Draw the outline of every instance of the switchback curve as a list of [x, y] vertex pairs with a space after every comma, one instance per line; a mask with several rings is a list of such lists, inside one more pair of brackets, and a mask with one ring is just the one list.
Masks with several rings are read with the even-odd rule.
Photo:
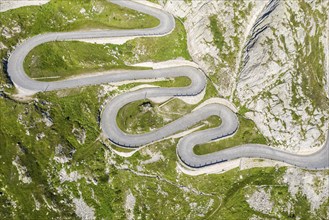
[[329, 148], [328, 133], [326, 142], [321, 150], [309, 155], [298, 155], [278, 150], [265, 145], [249, 144], [242, 145], [205, 155], [196, 155], [193, 151], [194, 146], [200, 144], [205, 143], [234, 134], [239, 125], [237, 117], [230, 109], [223, 105], [217, 104], [209, 104], [184, 116], [181, 118], [157, 130], [144, 134], [133, 135], [127, 134], [119, 129], [116, 121], [116, 117], [120, 108], [129, 103], [138, 100], [155, 97], [194, 96], [200, 93], [206, 87], [206, 80], [204, 74], [197, 69], [186, 66], [153, 70], [127, 71], [123, 71], [119, 73], [110, 73], [99, 76], [93, 76], [76, 79], [72, 79], [53, 82], [42, 82], [31, 79], [26, 74], [23, 67], [23, 63], [26, 56], [32, 49], [41, 44], [52, 41], [59, 41], [92, 38], [120, 37], [133, 36], [161, 36], [169, 33], [175, 28], [175, 22], [173, 16], [159, 9], [152, 8], [135, 2], [124, 0], [111, 0], [113, 3], [151, 15], [159, 19], [160, 23], [158, 27], [145, 29], [88, 31], [59, 33], [51, 33], [39, 35], [31, 38], [19, 45], [11, 55], [8, 62], [8, 72], [11, 79], [17, 88], [34, 92], [42, 92], [82, 86], [138, 79], [149, 79], [185, 76], [191, 78], [191, 83], [189, 86], [180, 88], [148, 88], [122, 94], [116, 97], [107, 104], [101, 116], [101, 127], [107, 137], [115, 144], [126, 147], [135, 148], [157, 141], [183, 130], [213, 115], [221, 116], [222, 122], [219, 127], [192, 133], [179, 140], [177, 148], [177, 154], [181, 162], [190, 167], [194, 168], [198, 168], [243, 157], [266, 158], [285, 162], [293, 165], [310, 169], [323, 169], [329, 167]]

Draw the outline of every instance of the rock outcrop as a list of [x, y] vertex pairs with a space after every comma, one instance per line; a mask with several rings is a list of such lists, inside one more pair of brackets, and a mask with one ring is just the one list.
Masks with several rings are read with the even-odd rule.
[[328, 25], [328, 18], [329, 2], [318, 0], [284, 1], [277, 0], [259, 1], [250, 0], [241, 2], [231, 1], [194, 1], [174, 0], [160, 1], [163, 8], [178, 17], [183, 22], [187, 32], [189, 51], [193, 59], [210, 78], [217, 89], [219, 96], [240, 102], [240, 106], [245, 106], [249, 111], [246, 116], [254, 120], [258, 128], [273, 146], [301, 153], [316, 149], [321, 146], [324, 141], [329, 122], [328, 77]]
[[328, 17], [326, 13], [329, 9], [328, 2], [322, 1], [317, 2], [313, 1], [285, 1], [271, 0], [257, 20], [251, 32], [249, 40], [244, 49], [242, 67], [237, 80], [237, 95], [242, 104], [251, 110], [247, 115], [255, 121], [260, 130], [274, 145], [297, 152], [303, 152], [319, 146], [324, 142], [329, 121], [329, 114], [328, 110], [329, 104], [328, 97], [324, 89], [326, 84], [326, 67], [328, 40]]
[[[173, 1], [168, 0], [163, 8], [183, 20], [187, 33], [189, 51], [193, 59], [210, 77], [218, 91], [219, 96], [226, 97], [231, 97], [235, 87], [236, 78], [239, 67], [240, 54], [243, 44], [247, 37], [248, 31], [256, 19], [258, 14], [267, 2], [251, 0], [241, 2], [216, 0], [212, 1], [191, 1], [191, 3], [187, 3], [183, 0]], [[212, 33], [216, 30], [216, 36]]]

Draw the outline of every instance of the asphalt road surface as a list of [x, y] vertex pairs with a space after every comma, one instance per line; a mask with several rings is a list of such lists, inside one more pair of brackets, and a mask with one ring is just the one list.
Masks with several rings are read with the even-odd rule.
[[147, 88], [125, 93], [116, 97], [107, 104], [101, 116], [101, 126], [105, 134], [115, 144], [125, 147], [136, 148], [159, 140], [184, 130], [213, 115], [221, 117], [222, 122], [219, 127], [196, 132], [187, 135], [179, 140], [177, 148], [177, 154], [181, 162], [190, 167], [198, 168], [239, 158], [245, 157], [270, 159], [285, 162], [300, 167], [311, 169], [323, 169], [329, 167], [329, 130], [326, 143], [319, 151], [309, 155], [298, 155], [278, 150], [265, 145], [247, 144], [204, 155], [196, 155], [193, 151], [194, 146], [216, 140], [234, 134], [239, 125], [237, 117], [229, 108], [220, 104], [209, 104], [184, 116], [177, 120], [157, 130], [148, 133], [135, 135], [127, 134], [118, 128], [116, 120], [119, 109], [131, 102], [147, 98], [158, 97], [195, 96], [204, 90], [206, 86], [206, 79], [203, 73], [196, 68], [185, 66], [152, 70], [109, 72], [101, 75], [51, 82], [43, 82], [34, 80], [27, 76], [23, 67], [23, 62], [28, 53], [37, 46], [44, 43], [54, 41], [66, 41], [90, 38], [123, 37], [130, 36], [160, 36], [168, 34], [175, 28], [175, 21], [173, 16], [164, 11], [134, 2], [123, 0], [111, 0], [113, 3], [145, 13], [160, 19], [160, 25], [154, 28], [127, 30], [103, 30], [54, 33], [43, 34], [30, 38], [17, 47], [10, 57], [8, 63], [8, 72], [11, 79], [17, 88], [33, 92], [41, 92], [114, 82], [120, 82], [129, 80], [167, 78], [185, 76], [191, 78], [191, 83], [188, 87], [176, 88]]

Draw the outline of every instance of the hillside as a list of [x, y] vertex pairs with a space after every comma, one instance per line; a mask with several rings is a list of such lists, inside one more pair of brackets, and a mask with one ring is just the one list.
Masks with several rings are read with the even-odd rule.
[[[34, 6], [10, 5], [10, 10], [0, 10], [0, 55], [2, 62], [0, 70], [0, 219], [229, 219], [329, 219], [329, 171], [301, 169], [284, 163], [264, 159], [242, 158], [197, 171], [185, 168], [177, 157], [176, 147], [181, 137], [191, 132], [217, 127], [223, 122], [219, 117], [212, 116], [173, 136], [147, 145], [136, 151], [116, 146], [105, 137], [101, 128], [100, 118], [105, 105], [118, 95], [148, 87], [180, 87], [189, 85], [190, 80], [186, 77], [96, 85], [53, 91], [40, 92], [27, 96], [13, 86], [7, 71], [8, 59], [17, 46], [29, 38], [43, 33], [99, 29], [140, 29], [156, 27], [160, 21], [148, 15], [116, 5], [105, 0], [53, 0], [41, 2], [34, 1]], [[131, 134], [140, 134], [155, 130], [191, 112], [204, 102], [221, 102], [238, 112], [239, 130], [231, 137], [194, 147], [194, 152], [199, 155], [213, 152], [246, 143], [267, 144], [275, 148], [302, 154], [313, 152], [323, 146], [329, 126], [328, 78], [329, 60], [328, 18], [329, 2], [320, 0], [276, 1], [247, 1], [151, 0], [146, 3], [165, 10], [175, 16], [175, 28], [170, 34], [160, 37], [137, 37], [95, 41], [56, 41], [43, 44], [33, 49], [24, 61], [25, 72], [32, 78], [42, 81], [53, 81], [102, 73], [106, 71], [141, 70], [186, 64], [198, 66], [207, 76], [207, 86], [202, 94], [192, 98], [146, 99], [130, 103], [121, 109], [117, 117], [118, 126], [124, 131]]]

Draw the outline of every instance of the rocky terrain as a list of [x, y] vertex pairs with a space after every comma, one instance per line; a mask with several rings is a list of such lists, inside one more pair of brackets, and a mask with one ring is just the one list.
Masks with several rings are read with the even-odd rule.
[[218, 91], [219, 96], [229, 98], [245, 108], [246, 116], [255, 121], [257, 126], [273, 146], [295, 152], [303, 153], [318, 149], [324, 142], [329, 123], [328, 100], [328, 19], [329, 1], [306, 0], [296, 1], [282, 1], [278, 0], [262, 1], [253, 0], [240, 2], [234, 1], [186, 1], [182, 0], [172, 1], [159, 1], [164, 9], [181, 18], [187, 31], [189, 50], [193, 60], [210, 76]]
[[[138, 84], [125, 84], [93, 86], [55, 92], [39, 93], [32, 97], [19, 98], [6, 76], [5, 69], [6, 58], [19, 42], [28, 37], [44, 32], [71, 30], [69, 24], [81, 21], [102, 20], [106, 25], [109, 18], [103, 16], [103, 10], [119, 11], [113, 21], [118, 28], [128, 23], [118, 15], [136, 18], [133, 12], [114, 8], [102, 0], [75, 0], [53, 1], [41, 7], [20, 8], [0, 14], [17, 14], [9, 20], [0, 19], [0, 56], [3, 62], [0, 71], [0, 219], [75, 219], [276, 219], [329, 219], [329, 171], [309, 171], [289, 166], [282, 163], [258, 159], [245, 159], [233, 162], [241, 165], [224, 173], [191, 176], [183, 173], [176, 156], [177, 138], [173, 137], [147, 146], [136, 152], [118, 148], [102, 138], [99, 123], [99, 116], [103, 103], [137, 85], [142, 89], [145, 85]], [[315, 0], [277, 1], [248, 0], [243, 1], [203, 0], [150, 0], [179, 18], [184, 25], [187, 33], [189, 51], [182, 47], [179, 54], [189, 54], [208, 76], [215, 87], [216, 95], [207, 101], [221, 97], [232, 101], [241, 115], [253, 119], [259, 129], [273, 146], [301, 153], [308, 152], [322, 145], [329, 121], [328, 110], [328, 9], [328, 1]], [[186, 111], [187, 106], [181, 101], [173, 100], [167, 104], [161, 104], [167, 116]], [[43, 22], [46, 16], [61, 9], [62, 13], [53, 20], [50, 30]], [[131, 48], [147, 48], [155, 39], [148, 38], [137, 42], [138, 47], [127, 46]], [[165, 50], [161, 50], [166, 60], [178, 58]], [[142, 62], [156, 62], [145, 53]], [[149, 86], [161, 86], [166, 84], [148, 82]], [[156, 49], [170, 40], [155, 43]], [[98, 49], [107, 53], [112, 47]], [[102, 10], [93, 10], [95, 5], [100, 5]], [[53, 55], [51, 50], [47, 50], [47, 55]], [[186, 62], [180, 58], [178, 64]], [[184, 35], [180, 32], [173, 37]]]
[[237, 87], [237, 96], [245, 106], [251, 110], [247, 115], [254, 120], [264, 135], [279, 147], [296, 152], [319, 147], [324, 142], [329, 120], [329, 105], [328, 96], [324, 89], [326, 83], [326, 73], [328, 73], [328, 27], [328, 17], [326, 12], [329, 8], [328, 1], [311, 1], [307, 2], [281, 1], [273, 1], [267, 7], [253, 27], [250, 39], [247, 43], [244, 51], [242, 68], [238, 78]]

